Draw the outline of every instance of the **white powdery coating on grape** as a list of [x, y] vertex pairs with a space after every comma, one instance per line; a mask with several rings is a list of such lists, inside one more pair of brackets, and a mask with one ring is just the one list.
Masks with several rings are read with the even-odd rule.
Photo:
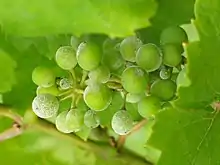
[[61, 78], [59, 85], [60, 83], [60, 88], [64, 90], [71, 88], [72, 84], [72, 81], [71, 80], [67, 78], [63, 78], [62, 80]]
[[92, 110], [89, 110], [85, 113], [84, 118], [84, 123], [87, 127], [91, 128], [95, 128], [99, 126], [100, 122], [100, 121], [97, 115], [95, 114], [97, 113]]
[[57, 112], [59, 108], [59, 103], [56, 97], [52, 95], [48, 94], [39, 94], [39, 95], [35, 97], [32, 103], [32, 108], [34, 112], [38, 117], [43, 118], [49, 118], [55, 115]]
[[121, 111], [116, 112], [113, 117], [112, 120], [112, 127], [115, 132], [120, 135], [124, 135], [128, 134], [130, 130], [131, 130], [133, 125], [133, 121], [130, 115], [127, 111], [123, 110], [119, 110]]

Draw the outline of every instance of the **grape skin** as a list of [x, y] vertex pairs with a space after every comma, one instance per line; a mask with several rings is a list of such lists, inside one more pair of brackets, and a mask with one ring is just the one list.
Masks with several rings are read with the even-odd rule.
[[178, 87], [183, 86], [189, 86], [191, 82], [189, 78], [187, 76], [186, 72], [186, 68], [183, 68], [179, 73], [176, 80], [176, 83]]
[[102, 65], [93, 70], [89, 72], [88, 76], [90, 76], [88, 77], [94, 81], [102, 83], [106, 83], [109, 79], [111, 74], [109, 69], [106, 67]]
[[72, 81], [68, 78], [62, 78], [59, 83], [61, 89], [64, 90], [71, 88], [72, 84]]
[[160, 73], [160, 78], [163, 79], [169, 79], [171, 77], [171, 73], [168, 69], [164, 68], [161, 69], [159, 75]]
[[73, 47], [69, 46], [63, 46], [59, 48], [56, 53], [55, 58], [57, 65], [61, 68], [65, 70], [70, 70], [74, 68], [77, 64], [76, 53]]
[[161, 104], [159, 99], [156, 97], [152, 96], [148, 96], [144, 98], [138, 103], [138, 111], [141, 116], [145, 118], [147, 118], [151, 117], [157, 113], [158, 113], [161, 108]]
[[98, 46], [92, 43], [82, 43], [78, 46], [77, 53], [77, 59], [78, 63], [82, 69], [87, 70], [85, 71], [90, 71], [94, 69], [99, 66], [100, 62], [101, 62], [102, 56], [101, 52]]
[[88, 107], [93, 110], [97, 111], [101, 111], [106, 109], [110, 104], [112, 100], [112, 93], [110, 89], [103, 84], [97, 84], [93, 83], [86, 87], [86, 88], [83, 95], [84, 100]]
[[38, 117], [43, 118], [48, 118], [52, 117], [57, 114], [59, 107], [59, 103], [58, 99], [54, 96], [50, 94], [41, 94], [37, 95], [34, 99], [32, 103], [32, 108], [34, 112]]
[[113, 129], [115, 132], [116, 133], [120, 135], [124, 135], [128, 134], [130, 130], [131, 130], [133, 126], [133, 122], [132, 118], [128, 112], [124, 110], [119, 110], [121, 111], [116, 112], [113, 117], [112, 120], [111, 124]]
[[66, 125], [69, 131], [70, 129], [72, 132], [76, 132], [80, 131], [81, 127], [82, 129], [83, 123], [84, 112], [79, 109], [78, 109], [74, 108], [76, 109], [72, 109], [67, 113], [66, 120]]
[[73, 131], [69, 129], [66, 123], [66, 117], [69, 111], [64, 111], [60, 113], [56, 118], [55, 124], [58, 131], [59, 131], [63, 133], [69, 133], [73, 132]]
[[142, 45], [138, 50], [136, 56], [136, 63], [142, 68], [149, 72], [155, 71], [155, 70], [159, 69], [159, 68], [162, 63], [162, 58], [161, 53], [158, 47], [154, 44], [144, 44], [146, 45]]
[[188, 38], [186, 32], [181, 27], [177, 26], [171, 26], [163, 30], [160, 37], [160, 41], [162, 45], [165, 44], [176, 44], [183, 45], [181, 44], [188, 41]]
[[99, 126], [100, 122], [98, 117], [95, 111], [91, 110], [89, 110], [85, 113], [84, 118], [84, 123], [87, 127], [91, 128], [95, 128]]
[[141, 93], [146, 90], [147, 85], [149, 80], [149, 75], [143, 71], [140, 67], [135, 66], [131, 66], [131, 67], [126, 68], [123, 72], [121, 77], [122, 85], [127, 92], [135, 94]]
[[182, 60], [182, 56], [180, 50], [174, 45], [171, 44], [167, 44], [162, 47], [163, 53], [163, 63], [168, 66], [173, 67], [174, 67], [180, 64]]
[[46, 88], [39, 86], [38, 87], [36, 91], [36, 93], [37, 95], [42, 94], [50, 94], [54, 96], [58, 96], [60, 93], [60, 92], [56, 86], [57, 85], [53, 85], [53, 86]]
[[155, 96], [159, 98], [164, 101], [168, 101], [172, 99], [175, 95], [176, 91], [176, 87], [177, 88], [175, 83], [171, 80], [167, 79], [168, 80], [158, 80], [156, 81], [152, 84], [150, 89], [151, 95]]
[[50, 87], [55, 84], [55, 76], [52, 70], [49, 68], [43, 66], [39, 66], [35, 68], [32, 73], [32, 80], [36, 85], [44, 87]]
[[135, 36], [130, 36], [126, 38], [121, 42], [120, 47], [120, 52], [122, 56], [126, 61], [135, 62], [135, 58], [137, 49], [142, 45], [142, 43], [140, 39], [139, 39]]

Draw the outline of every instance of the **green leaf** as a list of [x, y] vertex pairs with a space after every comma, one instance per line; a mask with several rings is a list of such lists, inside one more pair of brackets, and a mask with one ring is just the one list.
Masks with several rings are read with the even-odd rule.
[[26, 36], [41, 36], [49, 34], [72, 33], [78, 35], [88, 33], [101, 33], [108, 34], [111, 36], [120, 36], [131, 35], [135, 29], [149, 26], [149, 22], [148, 20], [154, 13], [156, 9], [156, 4], [154, 0], [110, 0], [106, 1], [98, 0], [93, 1], [83, 0], [73, 0], [61, 1], [57, 0], [43, 1], [33, 1], [30, 6], [29, 0], [14, 0], [9, 2], [5, 0], [0, 1], [0, 21], [4, 31], [8, 34], [12, 34]]
[[4, 93], [10, 91], [11, 91], [12, 87], [16, 82], [15, 73], [16, 63], [7, 53], [0, 49], [0, 74], [1, 72], [0, 81], [0, 93]]
[[188, 76], [191, 80], [191, 84], [189, 87], [179, 88], [179, 98], [176, 103], [177, 106], [181, 106], [183, 108], [202, 108], [209, 105], [215, 98], [216, 95], [219, 95], [220, 91], [220, 85], [219, 87], [220, 78], [219, 74], [220, 70], [219, 59], [220, 61], [220, 49], [219, 44], [220, 46], [219, 34], [220, 30], [218, 22], [219, 22], [220, 11], [217, 8], [220, 4], [218, 0], [214, 0], [211, 4], [209, 0], [199, 0], [196, 4], [195, 13], [196, 17], [195, 23], [199, 33], [200, 38], [200, 42], [190, 43], [187, 47], [187, 58], [188, 64], [187, 68]]
[[157, 120], [153, 128], [153, 132], [148, 142], [148, 144], [162, 151], [161, 157], [157, 163], [157, 165], [169, 165], [173, 164], [184, 165], [206, 165], [208, 164], [215, 165], [219, 164], [219, 152], [216, 146], [220, 145], [219, 136], [220, 136], [219, 132], [220, 118], [218, 111], [211, 113], [204, 110], [187, 112], [174, 109], [169, 109], [162, 112], [157, 116]]

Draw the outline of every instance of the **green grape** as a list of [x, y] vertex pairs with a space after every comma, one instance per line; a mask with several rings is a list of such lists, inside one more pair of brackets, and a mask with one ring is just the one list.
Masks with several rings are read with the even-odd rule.
[[122, 81], [122, 85], [127, 92], [136, 94], [144, 92], [146, 90], [149, 79], [149, 78], [148, 74], [144, 72], [141, 68], [135, 66], [131, 66], [131, 67], [126, 68], [122, 74], [121, 81]]
[[95, 84], [89, 84], [91, 85], [87, 86], [84, 92], [83, 97], [85, 102], [90, 109], [97, 111], [101, 111], [106, 109], [110, 104], [112, 100], [112, 93], [110, 89], [106, 86], [103, 84], [97, 84], [93, 83]]
[[63, 133], [69, 133], [73, 132], [73, 131], [69, 129], [66, 122], [66, 118], [69, 111], [64, 111], [60, 113], [56, 118], [55, 123], [57, 130]]
[[75, 36], [71, 36], [70, 45], [75, 49], [73, 50], [77, 50], [77, 48], [79, 44], [79, 39]]
[[142, 43], [140, 39], [139, 39], [135, 36], [131, 36], [126, 38], [121, 42], [120, 47], [120, 52], [122, 56], [124, 59], [124, 60], [132, 62], [135, 62], [135, 58], [137, 49], [142, 45]]
[[142, 68], [149, 72], [155, 71], [155, 70], [159, 69], [159, 68], [162, 63], [162, 58], [161, 53], [159, 49], [156, 45], [152, 44], [144, 44], [146, 45], [142, 45], [138, 50], [136, 54], [136, 63]]
[[173, 81], [168, 79], [169, 80], [158, 80], [154, 82], [151, 86], [151, 87], [150, 91], [152, 95], [157, 97], [164, 101], [168, 101], [172, 99], [175, 95], [176, 91], [176, 85]]
[[72, 87], [73, 83], [69, 78], [62, 78], [59, 83], [60, 88], [63, 90], [70, 89]]
[[161, 79], [169, 79], [171, 76], [171, 71], [168, 69], [164, 67], [164, 68], [161, 69], [159, 74]]
[[161, 44], [176, 44], [183, 45], [181, 44], [188, 41], [188, 39], [186, 32], [180, 27], [178, 26], [172, 26], [170, 27], [169, 27], [163, 30], [161, 34], [160, 39]]
[[77, 65], [76, 52], [73, 47], [69, 46], [63, 46], [59, 48], [56, 53], [55, 58], [57, 65], [61, 68], [65, 70], [70, 70], [72, 69]]
[[108, 67], [106, 67], [102, 65], [93, 70], [89, 72], [88, 76], [90, 76], [88, 77], [94, 81], [101, 83], [106, 83], [109, 79], [111, 74], [110, 73], [110, 69], [109, 71]]
[[129, 133], [133, 126], [133, 121], [131, 116], [128, 112], [124, 110], [119, 110], [121, 111], [116, 112], [113, 117], [111, 122], [112, 128], [115, 132], [116, 133], [120, 135], [125, 135]]
[[113, 50], [117, 50], [118, 43], [119, 45], [121, 40], [119, 39], [115, 39], [107, 38], [103, 43], [103, 50], [104, 52], [108, 52]]
[[182, 60], [182, 56], [180, 50], [175, 45], [171, 44], [166, 44], [165, 46], [164, 44], [162, 48], [163, 52], [163, 63], [168, 66], [173, 67], [174, 67], [180, 64]]
[[92, 43], [82, 43], [78, 46], [77, 53], [77, 60], [80, 67], [85, 70], [90, 71], [94, 69], [99, 66], [100, 62], [101, 62], [102, 56], [101, 52], [98, 46]]
[[54, 96], [50, 94], [41, 94], [37, 95], [34, 99], [32, 103], [32, 108], [34, 112], [38, 117], [43, 118], [49, 118], [55, 115], [58, 111], [59, 107], [59, 103], [58, 99]]
[[148, 118], [153, 116], [157, 113], [158, 113], [161, 108], [161, 104], [159, 99], [156, 97], [152, 96], [148, 96], [144, 98], [138, 103], [138, 111], [141, 116], [145, 118]]
[[67, 113], [66, 120], [66, 125], [69, 131], [70, 129], [72, 132], [76, 132], [80, 131], [81, 127], [82, 129], [83, 124], [84, 112], [79, 109], [72, 109]]
[[54, 85], [53, 86], [45, 88], [40, 86], [37, 88], [36, 93], [37, 95], [42, 94], [50, 94], [54, 96], [58, 96], [60, 93], [60, 92], [57, 87], [58, 86]]
[[176, 83], [178, 87], [183, 86], [189, 86], [191, 82], [190, 81], [190, 80], [187, 75], [186, 72], [186, 68], [183, 68], [179, 73], [176, 80]]
[[144, 93], [139, 94], [135, 94], [129, 93], [126, 95], [126, 102], [132, 103], [136, 103], [140, 101], [145, 95]]
[[102, 60], [102, 64], [107, 67], [112, 71], [117, 71], [117, 70], [125, 65], [125, 62], [121, 55], [118, 51], [114, 50], [111, 50], [107, 52], [104, 52]]
[[91, 128], [95, 128], [99, 126], [100, 122], [98, 117], [95, 111], [91, 110], [89, 110], [85, 113], [84, 118], [84, 123], [87, 127]]
[[55, 75], [51, 69], [43, 66], [39, 66], [35, 68], [32, 73], [32, 80], [36, 85], [44, 87], [50, 87], [55, 84], [55, 77], [56, 79]]

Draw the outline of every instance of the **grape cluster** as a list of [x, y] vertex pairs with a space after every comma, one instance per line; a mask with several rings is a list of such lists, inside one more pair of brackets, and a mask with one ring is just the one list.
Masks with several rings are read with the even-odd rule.
[[[176, 91], [178, 86], [189, 83], [186, 78], [185, 58], [183, 55], [184, 50], [182, 45], [187, 42], [187, 36], [184, 30], [178, 26], [175, 26], [166, 28], [162, 31], [160, 39], [160, 45], [156, 45], [152, 43], [144, 43], [136, 36], [132, 36], [122, 39], [106, 39], [102, 46], [90, 40], [81, 42], [75, 37], [71, 37], [70, 46], [61, 46], [57, 51], [54, 58], [58, 66], [67, 72], [69, 76], [57, 77], [52, 69], [44, 66], [39, 66], [34, 69], [32, 75], [33, 82], [38, 85], [37, 94], [33, 101], [32, 106], [34, 113], [41, 118], [47, 118], [56, 117], [55, 123], [58, 130], [64, 133], [68, 133], [80, 131], [85, 125], [91, 129], [99, 126], [104, 127], [106, 126], [103, 121], [110, 117], [111, 121], [110, 126], [118, 135], [125, 135], [129, 133], [136, 122], [142, 118], [153, 119], [161, 110], [166, 109], [170, 102], [176, 98]], [[72, 104], [69, 108], [59, 113], [59, 103], [66, 99], [71, 99]]]

